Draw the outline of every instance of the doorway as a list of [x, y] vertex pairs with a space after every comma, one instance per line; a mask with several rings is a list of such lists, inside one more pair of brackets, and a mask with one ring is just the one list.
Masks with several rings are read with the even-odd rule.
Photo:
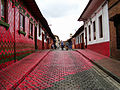
[[85, 28], [85, 44], [86, 42], [85, 47], [86, 49], [87, 47], [87, 28]]
[[44, 35], [42, 31], [42, 50], [44, 50]]
[[35, 25], [35, 34], [34, 32], [35, 36], [35, 49], [36, 51], [38, 47], [37, 46], [37, 27]]
[[81, 34], [82, 38], [82, 42], [81, 49], [84, 49], [84, 33]]
[[116, 37], [117, 45], [117, 49], [120, 49], [120, 24], [118, 24], [116, 28]]

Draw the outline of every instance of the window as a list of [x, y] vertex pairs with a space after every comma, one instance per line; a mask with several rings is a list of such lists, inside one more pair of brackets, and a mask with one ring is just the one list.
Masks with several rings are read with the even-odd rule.
[[8, 22], [7, 21], [7, 1], [5, 0], [1, 0], [1, 17], [2, 21]]
[[89, 41], [91, 41], [91, 28], [89, 24]]
[[47, 32], [45, 32], [45, 39], [47, 39]]
[[29, 32], [30, 36], [33, 36], [33, 25], [30, 21], [30, 28]]
[[1, 0], [1, 16], [4, 17], [5, 5], [5, 1], [3, 0]]
[[76, 36], [76, 44], [78, 44], [78, 41]]
[[85, 28], [85, 39], [87, 36], [87, 28]]
[[39, 25], [39, 37], [41, 34], [41, 25]]
[[93, 24], [93, 28], [94, 40], [96, 40], [96, 25], [94, 20]]
[[79, 36], [80, 40], [79, 40], [81, 44], [81, 35]]
[[82, 43], [81, 36], [80, 34], [80, 43]]
[[20, 13], [20, 30], [23, 30], [25, 33], [25, 16], [24, 15]]
[[102, 14], [99, 18], [99, 37], [102, 38], [103, 36], [103, 32], [102, 19]]
[[78, 45], [79, 43], [79, 35], [78, 37]]
[[85, 38], [87, 41], [87, 28], [85, 28]]

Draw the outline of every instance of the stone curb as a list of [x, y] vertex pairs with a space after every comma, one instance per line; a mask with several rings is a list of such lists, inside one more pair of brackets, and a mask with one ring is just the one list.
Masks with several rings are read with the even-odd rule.
[[9, 90], [15, 90], [15, 89], [25, 78], [26, 77], [31, 73], [42, 60], [49, 54], [50, 50], [38, 61], [40, 62], [36, 63], [33, 67], [32, 66], [30, 70], [27, 70], [29, 71], [25, 73], [20, 80], [15, 83]]
[[86, 56], [82, 53], [77, 50], [73, 50], [79, 53], [91, 62], [95, 65], [102, 70], [107, 74], [110, 76], [119, 83], [120, 83], [120, 77], [117, 76], [108, 70], [104, 67], [97, 63], [93, 60], [92, 60]]

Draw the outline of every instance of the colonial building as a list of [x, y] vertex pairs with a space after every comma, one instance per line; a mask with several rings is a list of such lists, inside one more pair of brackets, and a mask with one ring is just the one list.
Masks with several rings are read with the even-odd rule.
[[90, 0], [88, 4], [79, 18], [78, 21], [83, 21], [84, 23], [84, 37], [85, 47], [89, 49], [102, 54], [108, 56], [110, 56], [110, 40], [109, 25], [108, 10], [108, 1], [106, 0]]
[[[73, 43], [72, 48], [75, 49], [84, 49], [85, 47], [84, 43], [85, 45], [84, 40], [84, 26], [81, 26], [72, 37], [71, 40], [72, 38], [72, 45]], [[70, 40], [69, 39], [69, 41], [70, 41]]]
[[110, 53], [111, 57], [115, 58], [120, 60], [120, 1], [118, 0], [108, 0], [108, 5], [109, 17], [110, 31]]
[[41, 13], [37, 5], [34, 0], [0, 0], [0, 68], [3, 68], [14, 62], [35, 51], [35, 50], [42, 49], [47, 49], [49, 45], [51, 40], [54, 39], [54, 36], [51, 31], [46, 20]]

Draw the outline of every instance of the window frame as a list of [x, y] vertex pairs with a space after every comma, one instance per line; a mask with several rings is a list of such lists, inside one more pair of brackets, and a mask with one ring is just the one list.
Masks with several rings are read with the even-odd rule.
[[[2, 9], [1, 9], [1, 12], [0, 12], [1, 13], [1, 20], [5, 22], [8, 23], [8, 1], [7, 0], [3, 0], [4, 1], [4, 5], [3, 8], [5, 9], [3, 10], [4, 15], [2, 15]], [[1, 5], [2, 5], [2, 2], [1, 2]], [[1, 7], [2, 8], [2, 6]], [[2, 1], [2, 0], [1, 0]]]
[[[29, 25], [29, 35], [33, 37], [33, 24], [30, 20]], [[31, 27], [31, 25], [32, 25], [32, 26]]]
[[91, 26], [90, 25], [88, 26], [89, 30], [89, 41], [91, 41]]
[[78, 37], [78, 45], [79, 43], [79, 35]]
[[103, 38], [103, 22], [102, 24], [103, 20], [102, 21], [103, 18], [101, 14], [99, 17], [99, 38]]
[[[19, 26], [21, 31], [25, 32], [25, 15], [23, 13], [20, 12], [20, 14], [19, 14]], [[22, 19], [21, 19], [21, 16], [22, 16]], [[21, 21], [22, 20], [22, 21]], [[21, 23], [22, 22], [22, 23]]]
[[[2, 0], [1, 0], [1, 17], [5, 18], [5, 0]], [[4, 4], [3, 6], [2, 1], [4, 2]], [[3, 8], [3, 9], [2, 10], [2, 8]], [[3, 14], [3, 15], [2, 16], [2, 14]]]
[[81, 36], [80, 34], [80, 43], [82, 43]]
[[45, 34], [44, 37], [46, 41], [47, 39], [47, 33], [46, 30], [44, 34]]
[[81, 45], [81, 35], [79, 35], [79, 36], [80, 41], [79, 39], [80, 43]]
[[85, 27], [85, 39], [87, 39], [87, 27]]
[[[1, 10], [0, 15], [0, 25], [5, 27], [7, 31], [9, 29], [8, 18], [8, 1], [7, 0], [3, 0], [4, 2], [4, 11], [3, 9], [4, 15], [2, 17], [2, 10]], [[3, 4], [0, 4], [1, 6]], [[0, 5], [0, 10], [1, 8], [1, 7]], [[1, 0], [0, 2], [1, 3]]]
[[39, 38], [41, 34], [41, 33], [42, 29], [41, 31], [42, 27], [40, 23], [39, 25]]
[[95, 41], [96, 39], [96, 22], [94, 20], [93, 25], [93, 35]]

